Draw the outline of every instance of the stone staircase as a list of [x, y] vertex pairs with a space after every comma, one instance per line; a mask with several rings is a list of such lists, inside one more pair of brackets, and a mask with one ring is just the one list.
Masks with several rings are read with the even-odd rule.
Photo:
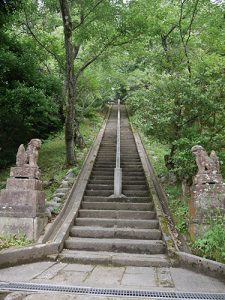
[[117, 113], [117, 106], [113, 106], [100, 147], [81, 205], [79, 212], [74, 224], [71, 228], [69, 237], [65, 242], [64, 248], [60, 256], [61, 260], [65, 261], [85, 263], [99, 263], [119, 265], [150, 266], [168, 266], [169, 262], [166, 253], [166, 248], [155, 212], [153, 203], [146, 182], [145, 176], [140, 159], [126, 113], [125, 107], [121, 106], [121, 166], [123, 174], [122, 186], [122, 190], [124, 197], [119, 198], [111, 197], [113, 193], [114, 174], [114, 170], [116, 162], [116, 135]]

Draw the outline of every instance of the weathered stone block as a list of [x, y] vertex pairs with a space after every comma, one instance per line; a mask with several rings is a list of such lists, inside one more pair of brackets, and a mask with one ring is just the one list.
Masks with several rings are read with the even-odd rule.
[[3, 190], [2, 192], [1, 190], [0, 207], [0, 216], [5, 216], [26, 217], [30, 217], [32, 218], [44, 213], [45, 211], [45, 197], [44, 192], [40, 191], [24, 190]]
[[45, 227], [47, 223], [47, 219], [48, 219], [46, 215], [43, 215], [45, 216], [30, 218], [31, 217], [24, 218], [4, 217], [1, 216], [0, 221], [0, 230], [1, 234], [8, 235], [14, 234], [16, 235], [21, 234], [25, 234], [29, 240], [37, 240], [43, 232]]
[[22, 166], [24, 167], [12, 167], [10, 171], [10, 177], [21, 178], [38, 179], [40, 178], [40, 171], [38, 167]]
[[7, 181], [6, 189], [9, 190], [42, 190], [42, 181], [36, 179], [32, 179], [16, 178], [8, 178]]
[[223, 179], [221, 175], [222, 174], [217, 174], [212, 172], [211, 174], [205, 173], [207, 174], [197, 174], [193, 179], [193, 185], [202, 185], [207, 183], [210, 184], [219, 184], [223, 183]]

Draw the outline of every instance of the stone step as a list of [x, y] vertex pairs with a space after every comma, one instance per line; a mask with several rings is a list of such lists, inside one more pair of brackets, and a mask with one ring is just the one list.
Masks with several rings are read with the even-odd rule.
[[[88, 183], [87, 185], [87, 189], [90, 190], [112, 190], [114, 189], [114, 185], [112, 184], [98, 184]], [[147, 186], [145, 185], [139, 184], [127, 185], [123, 183], [122, 187], [123, 191], [128, 190], [140, 190], [142, 191], [147, 190]]]
[[[114, 190], [86, 190], [85, 193], [86, 196], [109, 196], [113, 195]], [[134, 196], [142, 197], [146, 197], [150, 194], [149, 193], [148, 191], [135, 191], [137, 190], [131, 191], [125, 190], [121, 192], [126, 196], [136, 197]]]
[[132, 185], [126, 184], [123, 182], [122, 183], [122, 187], [123, 191], [131, 190], [140, 191], [138, 190], [143, 191], [145, 190], [148, 191], [147, 186], [146, 184], [140, 184], [137, 182], [136, 182], [133, 184]]
[[153, 208], [153, 203], [132, 203], [114, 202], [88, 202], [82, 201], [81, 206], [84, 209], [92, 209], [101, 210], [99, 209], [106, 210], [120, 210], [145, 211], [152, 210]]
[[114, 170], [113, 169], [110, 171], [102, 171], [92, 170], [92, 171], [91, 175], [94, 176], [108, 176], [106, 177], [111, 176], [113, 177], [114, 175]]
[[103, 179], [110, 180], [114, 180], [114, 175], [109, 175], [105, 176], [101, 175], [95, 175], [91, 174], [90, 179], [91, 180], [95, 179], [98, 180], [105, 180]]
[[161, 254], [165, 252], [165, 245], [163, 241], [159, 240], [152, 240], [118, 239], [110, 239], [100, 238], [102, 239], [94, 238], [87, 238], [69, 237], [65, 242], [65, 249], [78, 250], [100, 251], [123, 252], [127, 253], [148, 254]]
[[141, 211], [121, 210], [98, 210], [84, 209], [80, 209], [79, 212], [79, 218], [103, 218], [103, 219], [107, 218], [114, 219], [112, 218], [119, 219], [134, 219], [147, 220], [154, 219], [155, 217], [155, 212], [153, 211]]
[[[113, 176], [114, 178], [114, 169], [102, 170], [104, 169], [95, 169], [95, 167], [92, 171], [91, 175], [94, 176]], [[137, 171], [123, 170], [122, 173], [123, 178], [127, 176], [132, 176], [133, 178], [137, 177], [141, 178], [145, 178], [142, 170]]]
[[87, 185], [87, 189], [90, 190], [112, 190], [114, 189], [114, 185], [112, 184], [96, 184], [88, 183]]
[[[97, 179], [93, 179], [91, 178], [88, 183], [91, 184], [98, 184], [103, 185], [107, 184], [112, 185], [114, 184], [114, 178], [110, 179], [100, 179], [102, 180]], [[129, 180], [123, 179], [122, 182], [122, 184], [126, 185], [130, 184], [134, 183], [132, 184], [142, 185], [146, 185], [146, 181], [142, 179], [140, 180]]]
[[[96, 158], [95, 163], [106, 165], [104, 164], [115, 164], [116, 160], [115, 157], [116, 159], [115, 155], [112, 159], [107, 159], [109, 160], [104, 159], [104, 158], [103, 156], [100, 160], [99, 157]], [[141, 163], [141, 162], [140, 158], [131, 159], [126, 157], [125, 159], [124, 157], [122, 161], [121, 159], [121, 163], [125, 163], [123, 164], [128, 163], [128, 164], [130, 163], [132, 164]]]
[[115, 226], [119, 228], [126, 228], [153, 229], [157, 229], [159, 228], [159, 224], [158, 220], [144, 220], [124, 219], [115, 219], [107, 218], [103, 219], [99, 218], [98, 219], [94, 218], [81, 218], [77, 217], [75, 221], [75, 225], [80, 226], [94, 226], [109, 227], [113, 227]]
[[74, 237], [93, 238], [113, 238], [134, 239], [153, 240], [157, 240], [161, 239], [161, 231], [157, 229], [143, 229], [121, 228], [110, 228], [96, 227], [90, 226], [92, 227], [84, 226], [76, 226], [72, 227], [70, 232], [70, 236]]
[[132, 191], [128, 190], [124, 190], [122, 191], [125, 196], [129, 196], [134, 197], [136, 196], [141, 197], [145, 197], [149, 196], [149, 191], [145, 191], [131, 190]]
[[96, 191], [90, 190], [86, 190], [85, 193], [85, 195], [90, 196], [103, 196], [107, 197], [108, 195], [108, 197], [112, 195], [113, 194], [113, 190], [94, 190]]
[[67, 263], [90, 264], [96, 265], [99, 264], [105, 265], [122, 266], [127, 266], [150, 267], [170, 267], [170, 262], [166, 254], [153, 254], [149, 255], [143, 254], [118, 253], [113, 252], [93, 251], [88, 251], [72, 250], [64, 249], [59, 256], [59, 261]]
[[109, 172], [113, 174], [114, 174], [114, 168], [107, 167], [103, 168], [97, 167], [94, 166], [93, 168], [93, 172], [98, 171], [99, 172], [103, 172], [104, 173]]
[[150, 201], [149, 197], [126, 197], [118, 198], [96, 196], [84, 196], [83, 199], [84, 201], [91, 202], [116, 202], [133, 203], [150, 203]]
[[129, 181], [127, 182], [132, 181], [137, 181], [135, 182], [143, 181], [143, 179], [146, 183], [146, 179], [144, 173], [143, 173], [139, 175], [135, 175], [135, 176], [132, 174], [128, 175], [130, 174], [122, 174], [122, 180], [125, 181]]
[[[147, 182], [146, 181], [144, 174], [138, 176], [128, 175], [124, 175], [123, 173], [122, 180], [125, 181], [135, 181], [140, 182], [138, 181], [143, 181]], [[104, 176], [105, 175], [95, 175], [91, 174], [90, 178], [91, 180], [94, 179], [100, 180], [105, 179], [110, 180], [108, 179], [113, 180], [114, 180], [114, 172], [113, 174]]]
[[88, 184], [107, 185], [105, 184], [112, 185], [113, 185], [114, 181], [113, 177], [112, 179], [104, 179], [100, 180], [96, 179], [98, 180], [94, 179], [89, 179]]
[[[140, 168], [141, 167], [142, 169], [142, 165], [141, 162], [132, 163], [124, 162], [126, 163], [122, 162], [121, 161], [121, 166], [122, 170], [125, 166], [126, 169], [127, 167], [130, 168], [136, 168], [136, 167]], [[98, 162], [94, 164], [94, 167], [97, 168], [115, 168], [116, 166], [116, 162], [114, 163], [102, 163]]]
[[143, 170], [135, 170], [123, 169], [122, 174], [123, 178], [125, 176], [137, 176], [141, 177], [139, 176], [144, 176], [144, 174]]

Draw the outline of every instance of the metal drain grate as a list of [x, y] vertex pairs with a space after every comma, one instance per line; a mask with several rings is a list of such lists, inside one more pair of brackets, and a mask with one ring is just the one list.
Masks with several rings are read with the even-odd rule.
[[225, 300], [225, 293], [198, 293], [176, 292], [164, 292], [136, 290], [109, 289], [75, 286], [52, 285], [46, 284], [24, 283], [0, 283], [0, 291], [23, 291], [30, 292], [56, 292], [89, 295], [107, 296], [130, 297], [144, 298], [159, 299], [180, 299], [185, 300], [198, 299], [203, 300], [207, 299], [212, 300]]

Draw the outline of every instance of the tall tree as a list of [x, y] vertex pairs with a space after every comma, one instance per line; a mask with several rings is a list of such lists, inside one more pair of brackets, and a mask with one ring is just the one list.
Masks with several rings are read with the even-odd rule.
[[[67, 102], [67, 106], [65, 130], [65, 135], [67, 151], [67, 165], [73, 165], [75, 161], [74, 146], [74, 135], [76, 135], [76, 127], [77, 119], [75, 123], [76, 116], [74, 112], [75, 107], [78, 81], [83, 72], [111, 48], [121, 46], [130, 42], [130, 40], [135, 39], [143, 29], [141, 25], [139, 28], [129, 14], [128, 8], [121, 0], [113, 1], [95, 0], [97, 1], [78, 1], [75, 3], [68, 1], [64, 1], [60, 0], [60, 8], [63, 21], [64, 33], [64, 40], [66, 56], [66, 78], [65, 82]], [[135, 24], [131, 26], [131, 20]], [[137, 18], [139, 23], [140, 25], [140, 18]]]
[[66, 56], [66, 76], [65, 80], [66, 84], [66, 93], [67, 103], [66, 110], [65, 131], [66, 153], [67, 164], [72, 166], [75, 162], [74, 139], [75, 110], [75, 87], [74, 64], [74, 50], [72, 38], [73, 28], [69, 4], [67, 0], [60, 0], [60, 7], [62, 16], [64, 32], [64, 40]]

